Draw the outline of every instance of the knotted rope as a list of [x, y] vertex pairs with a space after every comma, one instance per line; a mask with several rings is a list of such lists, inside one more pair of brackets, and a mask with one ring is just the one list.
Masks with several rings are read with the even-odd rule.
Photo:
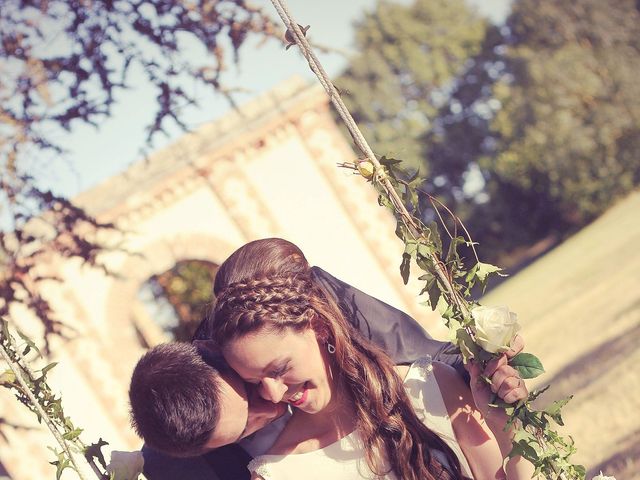
[[[312, 70], [324, 88], [337, 111], [346, 126], [359, 150], [364, 154], [366, 158], [375, 168], [377, 172], [383, 172], [383, 168], [363, 135], [348, 109], [342, 100], [340, 94], [331, 81], [308, 41], [303, 30], [291, 15], [285, 0], [270, 0], [286, 27], [293, 41], [297, 44]], [[389, 197], [396, 211], [415, 239], [425, 237], [413, 217], [406, 208], [397, 192], [386, 175], [380, 175], [379, 181]], [[449, 294], [451, 299], [466, 316], [470, 313], [466, 302], [454, 287], [453, 281], [435, 253], [431, 253], [431, 257], [439, 279]]]

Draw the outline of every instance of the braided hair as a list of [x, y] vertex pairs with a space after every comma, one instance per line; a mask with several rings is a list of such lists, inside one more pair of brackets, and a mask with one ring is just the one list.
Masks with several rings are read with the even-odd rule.
[[[242, 336], [265, 329], [277, 332], [289, 329], [299, 332], [312, 327], [319, 342], [329, 342], [335, 346], [335, 352], [332, 356], [339, 378], [356, 411], [356, 427], [363, 441], [367, 463], [374, 474], [382, 476], [393, 470], [400, 478], [411, 480], [462, 479], [459, 461], [451, 449], [440, 437], [425, 426], [417, 416], [391, 360], [386, 354], [352, 327], [333, 300], [311, 276], [309, 265], [300, 250], [289, 242], [279, 239], [266, 239], [252, 242], [242, 247], [224, 262], [218, 271], [215, 283], [216, 302], [209, 323], [209, 336], [221, 347]], [[446, 456], [447, 469], [433, 453], [434, 449], [440, 451]]]
[[214, 333], [213, 338], [222, 340], [226, 343], [231, 340], [266, 327], [280, 331], [286, 328], [291, 328], [295, 330], [302, 330], [311, 326], [311, 320], [315, 315], [308, 298], [307, 292], [313, 288], [311, 281], [305, 276], [298, 274], [294, 276], [274, 276], [251, 279], [245, 282], [239, 282], [232, 284], [223, 290], [216, 298], [214, 313], [215, 319], [224, 317], [225, 321], [217, 321], [213, 323]]

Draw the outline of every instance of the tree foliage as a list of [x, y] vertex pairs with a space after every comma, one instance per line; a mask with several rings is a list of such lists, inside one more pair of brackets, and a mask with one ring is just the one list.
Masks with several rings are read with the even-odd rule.
[[355, 44], [357, 55], [350, 59], [349, 66], [335, 83], [344, 93], [345, 103], [374, 150], [381, 155], [396, 156], [403, 159], [405, 167], [426, 168], [421, 137], [432, 128], [432, 121], [438, 109], [447, 99], [457, 77], [467, 68], [469, 58], [478, 53], [487, 27], [486, 22], [468, 8], [464, 0], [417, 0], [411, 6], [382, 1], [356, 25]]
[[346, 92], [346, 101], [377, 154], [402, 158], [404, 166], [419, 167], [424, 178], [422, 189], [439, 198], [460, 216], [491, 261], [550, 236], [562, 236], [586, 224], [640, 183], [640, 163], [637, 152], [640, 145], [640, 92], [635, 77], [639, 71], [640, 13], [634, 0], [557, 2], [552, 0], [522, 0], [513, 3], [513, 10], [503, 27], [488, 26], [471, 13], [463, 2], [433, 2], [416, 0], [410, 7], [383, 2], [357, 26], [356, 43], [360, 53], [336, 84]]
[[8, 202], [2, 212], [11, 214], [6, 219], [10, 225], [8, 231], [0, 231], [0, 316], [11, 318], [12, 308], [18, 304], [28, 309], [42, 322], [45, 342], [44, 351], [49, 352], [49, 335], [67, 336], [72, 331], [56, 315], [46, 298], [42, 296], [40, 287], [43, 282], [57, 282], [61, 280], [45, 270], [54, 253], [63, 257], [80, 259], [88, 265], [104, 268], [97, 255], [108, 246], [97, 238], [101, 232], [115, 232], [115, 226], [99, 222], [74, 205], [69, 200], [34, 185], [34, 178], [27, 176], [11, 176], [4, 172], [0, 177], [0, 191]]
[[[157, 93], [158, 108], [149, 130], [150, 136], [163, 130], [170, 119], [182, 125], [179, 109], [194, 102], [194, 98], [184, 87], [184, 79], [193, 79], [224, 92], [221, 76], [228, 58], [225, 50], [230, 50], [236, 60], [240, 48], [249, 33], [274, 34], [277, 30], [268, 16], [240, 0], [99, 0], [90, 2], [59, 0], [8, 0], [3, 3], [0, 23], [3, 33], [0, 55], [5, 66], [6, 76], [1, 94], [2, 117], [7, 129], [3, 134], [3, 147], [6, 153], [17, 155], [27, 140], [41, 147], [60, 148], [48, 134], [48, 129], [58, 126], [69, 130], [75, 122], [96, 124], [111, 114], [117, 90], [127, 88], [129, 73], [138, 66]], [[189, 49], [202, 48], [207, 54], [200, 56], [184, 54]]]
[[515, 3], [501, 35], [487, 40], [481, 54], [473, 60], [477, 70], [462, 78], [448, 105], [440, 111], [437, 134], [427, 139], [429, 158], [446, 189], [461, 188], [471, 170], [479, 168], [486, 183], [479, 202], [475, 191], [469, 195], [471, 204], [466, 210], [469, 224], [477, 239], [490, 246], [489, 250], [506, 249], [533, 242], [552, 233], [566, 233], [582, 226], [640, 183], [640, 164], [638, 150], [640, 143], [640, 91], [635, 78], [640, 70], [640, 13], [636, 2], [630, 0], [557, 2], [549, 0], [522, 0]]
[[502, 106], [492, 123], [496, 155], [482, 159], [481, 165], [502, 181], [525, 191], [537, 191], [557, 205], [562, 220], [571, 225], [582, 225], [600, 213], [616, 199], [626, 194], [640, 182], [640, 88], [636, 79], [640, 68], [640, 13], [635, 2], [631, 0], [604, 2], [585, 0], [574, 2], [530, 1], [524, 0], [514, 5], [514, 11], [508, 22], [512, 35], [505, 57], [513, 80], [504, 79], [495, 86], [495, 96]]
[[165, 331], [178, 341], [190, 341], [203, 318], [211, 308], [211, 303], [213, 299], [212, 286], [217, 270], [217, 266], [204, 261], [191, 260], [178, 262], [173, 268], [152, 277], [149, 282], [155, 302], [162, 304], [164, 299], [171, 308], [171, 312], [166, 312], [172, 316], [172, 323], [165, 326]]
[[[25, 306], [43, 321], [45, 336], [65, 333], [64, 326], [38, 291], [38, 283], [56, 279], [44, 278], [37, 267], [53, 253], [98, 266], [99, 253], [105, 246], [98, 240], [104, 230], [114, 230], [113, 226], [98, 222], [68, 200], [40, 187], [36, 172], [45, 161], [58, 160], [65, 148], [57, 142], [58, 133], [81, 124], [98, 125], [110, 116], [119, 90], [129, 88], [132, 72], [141, 73], [156, 94], [157, 109], [148, 128], [148, 141], [174, 123], [184, 127], [181, 117], [184, 107], [194, 102], [194, 96], [184, 85], [201, 84], [227, 96], [231, 92], [221, 79], [229, 62], [237, 61], [240, 49], [249, 34], [272, 38], [279, 30], [267, 14], [242, 0], [97, 0], [88, 2], [77, 0], [5, 0], [0, 9], [0, 70], [2, 74], [0, 91], [0, 314], [8, 314], [15, 303]], [[198, 55], [184, 55], [198, 50]]]

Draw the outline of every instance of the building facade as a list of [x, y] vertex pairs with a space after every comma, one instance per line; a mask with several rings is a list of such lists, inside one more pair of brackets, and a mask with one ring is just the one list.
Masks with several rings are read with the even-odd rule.
[[[118, 248], [103, 255], [103, 262], [114, 275], [52, 256], [49, 267], [64, 279], [61, 283], [48, 285], [43, 292], [62, 319], [77, 331], [71, 340], [55, 340], [52, 360], [60, 362], [51, 375], [51, 382], [62, 394], [65, 411], [84, 430], [83, 437], [87, 443], [103, 437], [114, 450], [136, 450], [142, 445], [129, 426], [127, 388], [133, 366], [147, 347], [170, 339], [139, 298], [142, 284], [182, 261], [195, 260], [218, 265], [234, 250], [250, 240], [274, 236], [289, 239], [301, 247], [311, 263], [409, 313], [439, 332], [433, 318], [428, 318], [416, 295], [419, 289], [415, 284], [403, 285], [398, 271], [403, 245], [394, 235], [395, 225], [390, 213], [378, 205], [376, 192], [363, 178], [336, 166], [342, 162], [353, 162], [356, 157], [334, 120], [327, 96], [319, 86], [310, 86], [300, 80], [291, 80], [193, 133], [74, 199], [100, 221], [116, 223], [120, 231]], [[54, 478], [53, 454], [45, 447], [53, 442], [40, 426], [33, 430], [4, 428], [5, 438], [0, 437], [0, 462], [11, 480]], [[22, 425], [35, 425], [30, 413], [4, 390], [0, 392], [3, 415]], [[36, 324], [25, 315], [23, 328], [38, 336]]]

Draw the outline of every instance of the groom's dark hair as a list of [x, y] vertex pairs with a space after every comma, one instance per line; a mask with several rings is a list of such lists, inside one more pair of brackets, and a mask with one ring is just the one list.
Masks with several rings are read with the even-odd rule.
[[129, 392], [132, 425], [137, 434], [152, 448], [175, 457], [187, 457], [203, 454], [220, 416], [219, 401], [219, 383], [221, 379], [217, 369], [204, 360], [195, 346], [188, 343], [167, 343], [155, 347], [144, 354], [138, 362], [133, 372]]

